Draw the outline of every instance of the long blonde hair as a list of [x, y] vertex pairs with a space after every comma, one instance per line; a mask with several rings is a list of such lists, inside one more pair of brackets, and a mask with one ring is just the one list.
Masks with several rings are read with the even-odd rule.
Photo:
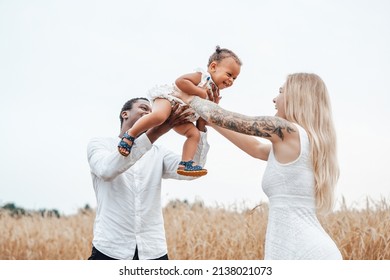
[[317, 74], [303, 73], [296, 73], [288, 76], [284, 87], [285, 101], [286, 119], [290, 121], [298, 124], [306, 130], [311, 146], [311, 159], [314, 173], [315, 183], [315, 191], [316, 205], [319, 212], [327, 212], [333, 209], [334, 203], [334, 190], [339, 177], [339, 167], [337, 158], [336, 135], [335, 129], [333, 121], [330, 100], [326, 86], [322, 79]]

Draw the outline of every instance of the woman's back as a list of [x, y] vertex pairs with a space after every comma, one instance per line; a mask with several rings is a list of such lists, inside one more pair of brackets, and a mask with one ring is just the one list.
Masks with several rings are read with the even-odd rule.
[[299, 131], [300, 147], [300, 154], [297, 159], [289, 163], [283, 164], [279, 162], [275, 159], [272, 148], [268, 160], [268, 164], [264, 174], [262, 186], [265, 193], [269, 199], [269, 214], [266, 238], [265, 251], [265, 259], [342, 259], [340, 252], [334, 242], [324, 230], [318, 220], [316, 214], [316, 207], [314, 191], [314, 174], [311, 166], [310, 153], [310, 145], [306, 131], [296, 124]]

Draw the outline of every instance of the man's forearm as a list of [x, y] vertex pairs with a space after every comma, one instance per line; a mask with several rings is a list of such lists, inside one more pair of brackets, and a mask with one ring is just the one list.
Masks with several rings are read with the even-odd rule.
[[151, 143], [153, 143], [160, 137], [170, 130], [170, 128], [168, 124], [165, 123], [159, 126], [155, 127], [154, 127], [150, 129], [146, 132], [146, 135], [149, 139]]

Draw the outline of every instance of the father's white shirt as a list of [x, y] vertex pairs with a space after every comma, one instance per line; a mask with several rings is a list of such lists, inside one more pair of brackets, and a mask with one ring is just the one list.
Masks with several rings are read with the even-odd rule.
[[[182, 157], [161, 146], [152, 144], [146, 135], [142, 133], [136, 140], [128, 157], [121, 156], [117, 149], [119, 138], [95, 138], [90, 141], [87, 150], [93, 185], [97, 201], [96, 215], [94, 230], [93, 246], [107, 256], [117, 259], [132, 259], [137, 245], [140, 259], [154, 259], [167, 254], [167, 249], [161, 203], [161, 188], [162, 178], [169, 178], [183, 180], [191, 180], [195, 177], [180, 176], [175, 172]], [[204, 166], [209, 148], [207, 141], [207, 133], [201, 132], [201, 139], [194, 159], [199, 165]]]

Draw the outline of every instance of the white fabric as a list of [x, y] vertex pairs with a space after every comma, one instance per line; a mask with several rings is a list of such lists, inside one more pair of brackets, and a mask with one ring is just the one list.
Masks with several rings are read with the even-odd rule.
[[[160, 85], [155, 87], [148, 91], [147, 96], [152, 102], [157, 98], [163, 98], [168, 100], [171, 102], [172, 106], [176, 103], [183, 105], [187, 105], [178, 97], [171, 95], [175, 92], [180, 92], [180, 89], [174, 84], [170, 85], [166, 84], [164, 85]], [[201, 73], [201, 81], [197, 86], [202, 88], [206, 87], [211, 89], [211, 84], [214, 84], [209, 73], [198, 67], [195, 71]], [[189, 112], [193, 114], [187, 118], [188, 121], [193, 122], [197, 120], [199, 116], [192, 108], [188, 108], [183, 114]]]
[[[119, 138], [94, 138], [89, 142], [87, 152], [97, 204], [96, 216], [94, 228], [93, 246], [107, 256], [117, 259], [132, 259], [137, 245], [140, 259], [154, 259], [167, 254], [167, 250], [161, 203], [161, 188], [162, 178], [169, 178], [183, 180], [191, 180], [195, 178], [176, 174], [177, 166], [181, 159], [180, 155], [174, 153], [159, 145], [152, 145], [146, 135], [142, 134], [135, 141], [129, 156], [125, 157], [121, 156], [117, 149]], [[206, 133], [201, 132], [201, 139], [194, 160], [204, 167], [209, 146]]]
[[291, 163], [283, 164], [279, 163], [275, 158], [272, 149], [269, 155], [268, 162], [263, 178], [262, 186], [265, 193], [269, 198], [269, 213], [265, 245], [265, 259], [281, 260], [304, 259], [308, 260], [333, 259], [342, 259], [342, 256], [335, 243], [325, 231], [318, 220], [316, 215], [314, 189], [314, 174], [311, 166], [310, 157], [310, 145], [306, 131], [301, 127], [297, 125], [299, 131], [301, 151], [299, 157]]

